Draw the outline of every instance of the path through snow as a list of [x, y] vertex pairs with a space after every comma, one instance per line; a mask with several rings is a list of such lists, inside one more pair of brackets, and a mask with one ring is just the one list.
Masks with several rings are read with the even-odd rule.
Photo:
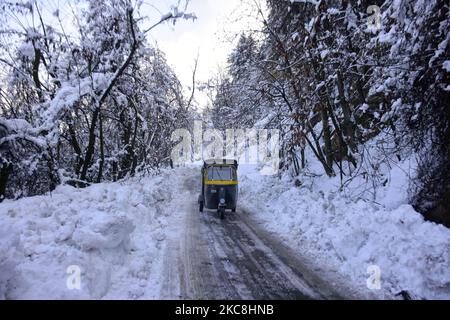
[[[329, 190], [297, 188], [273, 177], [262, 177], [255, 171], [241, 171], [237, 213], [228, 213], [222, 222], [215, 212], [198, 213], [197, 198], [200, 189], [199, 167], [186, 167], [163, 171], [157, 176], [131, 179], [121, 183], [102, 183], [83, 189], [60, 186], [50, 195], [31, 197], [15, 201], [7, 200], [0, 204], [0, 298], [15, 299], [204, 299], [339, 298], [395, 298], [396, 291], [405, 290], [420, 298], [450, 298], [450, 230], [426, 221], [408, 205], [388, 209], [364, 202], [353, 202]], [[377, 263], [382, 270], [381, 290], [368, 290], [366, 266]], [[80, 267], [81, 290], [67, 288], [67, 281], [70, 276], [67, 272], [69, 266]]]

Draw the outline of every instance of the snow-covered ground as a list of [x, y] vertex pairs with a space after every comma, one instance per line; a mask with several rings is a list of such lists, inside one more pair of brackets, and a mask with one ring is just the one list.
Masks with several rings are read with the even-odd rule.
[[[118, 183], [104, 183], [81, 189], [65, 186], [58, 187], [51, 195], [31, 197], [15, 201], [5, 201], [0, 204], [0, 298], [17, 299], [117, 299], [158, 298], [160, 285], [161, 252], [166, 235], [169, 215], [179, 205], [177, 201], [183, 191], [176, 177], [183, 174], [182, 168], [176, 171], [164, 171], [158, 176], [135, 179]], [[80, 270], [80, 290], [68, 288], [67, 283], [73, 288], [76, 283], [71, 273]]]
[[[343, 192], [339, 192], [339, 179], [325, 177], [305, 178], [301, 186], [294, 186], [294, 180], [287, 177], [281, 179], [271, 176], [261, 176], [254, 167], [240, 166], [240, 206], [255, 219], [263, 220], [265, 228], [279, 236], [291, 247], [330, 278], [337, 274], [346, 278], [348, 286], [360, 292], [361, 298], [396, 299], [401, 291], [407, 291], [413, 299], [450, 299], [450, 230], [441, 225], [424, 221], [423, 217], [407, 204], [407, 177], [410, 164], [406, 161], [390, 169], [390, 178], [385, 187], [377, 188], [375, 202], [357, 195], [348, 188]], [[356, 179], [352, 183], [359, 192], [365, 187], [363, 181]], [[378, 287], [377, 277], [380, 281]]]

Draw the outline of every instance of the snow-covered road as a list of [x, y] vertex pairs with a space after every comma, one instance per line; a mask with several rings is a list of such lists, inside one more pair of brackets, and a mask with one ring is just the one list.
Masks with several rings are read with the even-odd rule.
[[238, 209], [236, 213], [227, 212], [226, 220], [220, 220], [217, 213], [212, 211], [200, 213], [196, 203], [197, 193], [200, 188], [197, 176], [186, 176], [184, 185], [189, 194], [185, 194], [184, 205], [174, 214], [173, 229], [167, 242], [163, 265], [163, 283], [160, 298], [169, 299], [280, 299], [339, 298], [338, 294], [326, 283], [312, 274], [296, 255], [275, 238], [257, 226], [256, 221], [251, 221], [246, 213]]

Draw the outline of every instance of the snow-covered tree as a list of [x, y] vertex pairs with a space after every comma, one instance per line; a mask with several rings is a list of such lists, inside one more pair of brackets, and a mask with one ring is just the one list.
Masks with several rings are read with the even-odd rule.
[[[283, 1], [267, 0], [267, 13], [255, 2], [255, 10], [264, 28], [240, 39], [229, 60], [229, 71], [218, 86], [215, 105], [218, 116], [240, 126], [259, 124], [280, 129], [282, 138], [281, 166], [296, 175], [308, 169], [308, 161], [318, 161], [328, 176], [340, 176], [343, 186], [357, 175], [369, 177], [373, 186], [385, 184], [386, 176], [378, 169], [383, 165], [389, 167], [395, 162], [415, 154], [420, 154], [419, 185], [415, 189], [413, 202], [419, 207], [426, 203], [421, 212], [429, 212], [433, 208], [448, 212], [449, 182], [449, 123], [447, 107], [449, 99], [448, 79], [449, 57], [449, 6], [447, 1], [362, 1], [344, 0], [322, 1]], [[262, 38], [256, 45], [248, 39], [258, 38]]]
[[[145, 31], [141, 31], [139, 25], [140, 18], [135, 11], [140, 4], [129, 0], [102, 0], [98, 1], [79, 2], [80, 15], [73, 17], [73, 27], [62, 22], [59, 11], [54, 12], [52, 17], [43, 14], [40, 2], [24, 3], [2, 3], [2, 10], [14, 17], [13, 21], [6, 19], [0, 33], [9, 37], [1, 42], [0, 50], [5, 58], [0, 61], [3, 82], [7, 89], [1, 91], [0, 110], [0, 121], [8, 130], [8, 136], [2, 140], [9, 141], [11, 153], [1, 155], [3, 163], [13, 163], [13, 175], [9, 175], [7, 195], [13, 197], [36, 194], [51, 190], [62, 182], [80, 186], [105, 180], [115, 180], [168, 163], [171, 148], [170, 135], [173, 128], [185, 126], [189, 115], [180, 83], [166, 62], [163, 53], [146, 42]], [[152, 26], [166, 21], [193, 17], [174, 8], [172, 12], [164, 16]], [[59, 27], [45, 23], [46, 19], [59, 22]]]

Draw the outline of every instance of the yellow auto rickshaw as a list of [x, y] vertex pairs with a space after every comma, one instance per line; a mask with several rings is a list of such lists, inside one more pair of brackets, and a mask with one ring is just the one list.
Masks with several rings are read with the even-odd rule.
[[213, 210], [217, 210], [221, 219], [224, 219], [225, 210], [229, 208], [232, 212], [236, 211], [237, 200], [238, 196], [238, 185], [237, 172], [238, 164], [236, 160], [230, 159], [208, 159], [210, 160], [205, 160], [201, 171], [202, 183], [202, 189], [198, 201], [199, 207], [199, 211], [203, 212], [204, 208]]

